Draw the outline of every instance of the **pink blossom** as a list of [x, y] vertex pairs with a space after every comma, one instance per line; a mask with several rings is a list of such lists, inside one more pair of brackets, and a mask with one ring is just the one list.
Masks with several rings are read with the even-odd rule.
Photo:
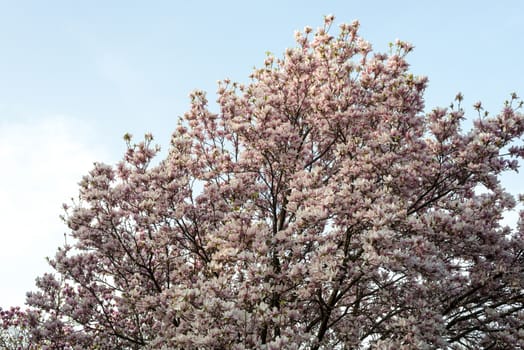
[[524, 133], [524, 117], [509, 101], [499, 115], [477, 118], [470, 130], [462, 131], [465, 110], [436, 108], [425, 115], [423, 93], [428, 79], [411, 74], [406, 58], [413, 45], [398, 40], [389, 54], [372, 52], [371, 45], [357, 34], [358, 23], [341, 25], [338, 37], [329, 34], [334, 18], [331, 14], [313, 36], [310, 26], [297, 33], [297, 45], [279, 58], [269, 54], [262, 69], [255, 69], [247, 86], [224, 80], [218, 84], [218, 111], [211, 112], [204, 91], [191, 92], [189, 109], [174, 130], [168, 155], [161, 162], [153, 162], [159, 151], [150, 133], [138, 144], [126, 134], [127, 151], [116, 167], [99, 163], [81, 180], [78, 201], [65, 206], [70, 245], [59, 248], [50, 263], [54, 271], [36, 279], [36, 291], [28, 293], [27, 309], [0, 310], [0, 342], [18, 331], [23, 349], [333, 349], [341, 348], [386, 349], [524, 348], [524, 302], [524, 212], [517, 228], [502, 227], [503, 213], [515, 209], [516, 201], [499, 183], [502, 173], [516, 170], [524, 149], [519, 143]]

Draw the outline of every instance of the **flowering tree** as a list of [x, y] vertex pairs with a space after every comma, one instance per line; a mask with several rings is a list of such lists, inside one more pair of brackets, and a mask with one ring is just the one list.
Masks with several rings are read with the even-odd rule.
[[174, 132], [169, 153], [157, 166], [150, 165], [157, 152], [150, 135], [136, 145], [127, 135], [128, 150], [123, 161], [114, 167], [98, 163], [81, 182], [79, 200], [67, 207], [64, 218], [70, 229], [70, 245], [62, 246], [50, 263], [55, 272], [37, 279], [38, 291], [28, 294], [24, 327], [30, 331], [29, 341], [45, 349], [433, 349], [524, 348], [524, 213], [516, 229], [502, 225], [503, 212], [514, 209], [517, 202], [499, 183], [501, 173], [517, 169], [524, 150], [518, 143], [524, 132], [524, 120], [516, 94], [496, 117], [484, 113], [480, 104], [471, 131], [463, 132], [460, 124], [465, 118], [459, 93], [455, 106], [424, 113], [423, 93], [427, 79], [411, 75], [404, 57], [413, 47], [399, 40], [389, 54], [373, 53], [369, 44], [357, 35], [358, 23], [341, 25], [338, 36], [328, 34], [334, 17], [326, 17], [325, 26], [313, 33], [310, 27], [296, 34], [297, 46], [278, 59], [269, 54], [262, 69], [255, 69], [247, 86], [223, 80], [218, 91], [219, 113], [210, 112], [204, 92], [191, 93], [191, 107]]

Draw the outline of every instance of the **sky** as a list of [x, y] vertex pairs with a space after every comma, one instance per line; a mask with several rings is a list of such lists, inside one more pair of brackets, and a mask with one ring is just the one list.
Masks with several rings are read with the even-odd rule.
[[[340, 0], [190, 1], [0, 1], [0, 307], [24, 304], [26, 291], [34, 290], [34, 278], [50, 270], [44, 258], [53, 256], [68, 229], [60, 220], [62, 204], [77, 196], [79, 182], [95, 161], [113, 164], [120, 159], [126, 147], [122, 137], [127, 131], [139, 139], [147, 132], [152, 132], [156, 140], [165, 151], [177, 120], [189, 107], [188, 94], [195, 89], [207, 91], [210, 101], [214, 100], [217, 81], [226, 78], [245, 83], [254, 66], [262, 66], [267, 50], [278, 56], [287, 48], [294, 45], [293, 32], [309, 25], [315, 28], [322, 25], [324, 15], [335, 14], [337, 24], [358, 19], [361, 24], [360, 34], [379, 51], [386, 51], [389, 43], [398, 38], [413, 43], [416, 49], [408, 58], [413, 73], [430, 77], [426, 96], [426, 109], [448, 105], [459, 91], [465, 95], [464, 106], [470, 106], [480, 99], [491, 113], [496, 113], [513, 90], [524, 96], [524, 2], [519, 0], [477, 1]], [[504, 179], [513, 193], [524, 193], [524, 183], [521, 173]], [[514, 224], [515, 215], [509, 214], [507, 221]], [[472, 118], [476, 115], [470, 108], [466, 109]]]

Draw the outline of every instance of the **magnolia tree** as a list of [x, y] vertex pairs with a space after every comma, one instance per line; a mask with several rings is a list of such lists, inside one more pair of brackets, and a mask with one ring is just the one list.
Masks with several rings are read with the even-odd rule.
[[150, 134], [136, 144], [126, 135], [128, 148], [123, 161], [114, 166], [99, 164], [81, 181], [79, 199], [66, 208], [65, 220], [70, 229], [68, 241], [49, 262], [55, 271], [36, 280], [38, 290], [27, 295], [28, 310], [8, 313], [4, 327], [23, 330], [25, 346], [41, 349], [513, 349], [524, 347], [524, 213], [515, 229], [503, 225], [503, 214], [516, 207], [516, 200], [500, 184], [501, 173], [517, 170], [519, 157], [523, 157], [524, 116], [517, 111], [522, 104], [514, 94], [497, 116], [488, 115], [478, 103], [471, 131], [460, 130], [465, 116], [459, 93], [454, 106], [424, 113], [423, 94], [427, 80], [410, 73], [404, 57], [413, 47], [399, 40], [387, 54], [373, 53], [370, 44], [357, 35], [358, 23], [341, 25], [337, 35], [328, 34], [334, 18], [326, 17], [324, 26], [313, 33], [309, 27], [296, 34], [297, 45], [279, 58], [268, 55], [262, 68], [254, 70], [247, 86], [225, 80], [218, 85], [218, 114], [210, 111], [204, 92], [191, 93], [191, 106], [174, 131], [168, 156], [153, 166], [152, 162], [158, 151]]

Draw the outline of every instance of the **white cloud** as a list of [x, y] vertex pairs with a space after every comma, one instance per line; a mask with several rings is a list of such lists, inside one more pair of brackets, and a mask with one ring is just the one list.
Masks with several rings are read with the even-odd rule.
[[53, 256], [57, 247], [64, 242], [64, 234], [67, 229], [59, 218], [62, 204], [78, 194], [77, 184], [83, 175], [91, 168], [94, 161], [103, 159], [103, 152], [90, 141], [89, 128], [85, 123], [70, 118], [60, 117], [49, 117], [43, 119], [18, 122], [0, 123], [0, 282], [0, 307], [24, 304], [26, 291], [34, 290], [34, 278], [51, 269], [44, 260], [46, 256]]

